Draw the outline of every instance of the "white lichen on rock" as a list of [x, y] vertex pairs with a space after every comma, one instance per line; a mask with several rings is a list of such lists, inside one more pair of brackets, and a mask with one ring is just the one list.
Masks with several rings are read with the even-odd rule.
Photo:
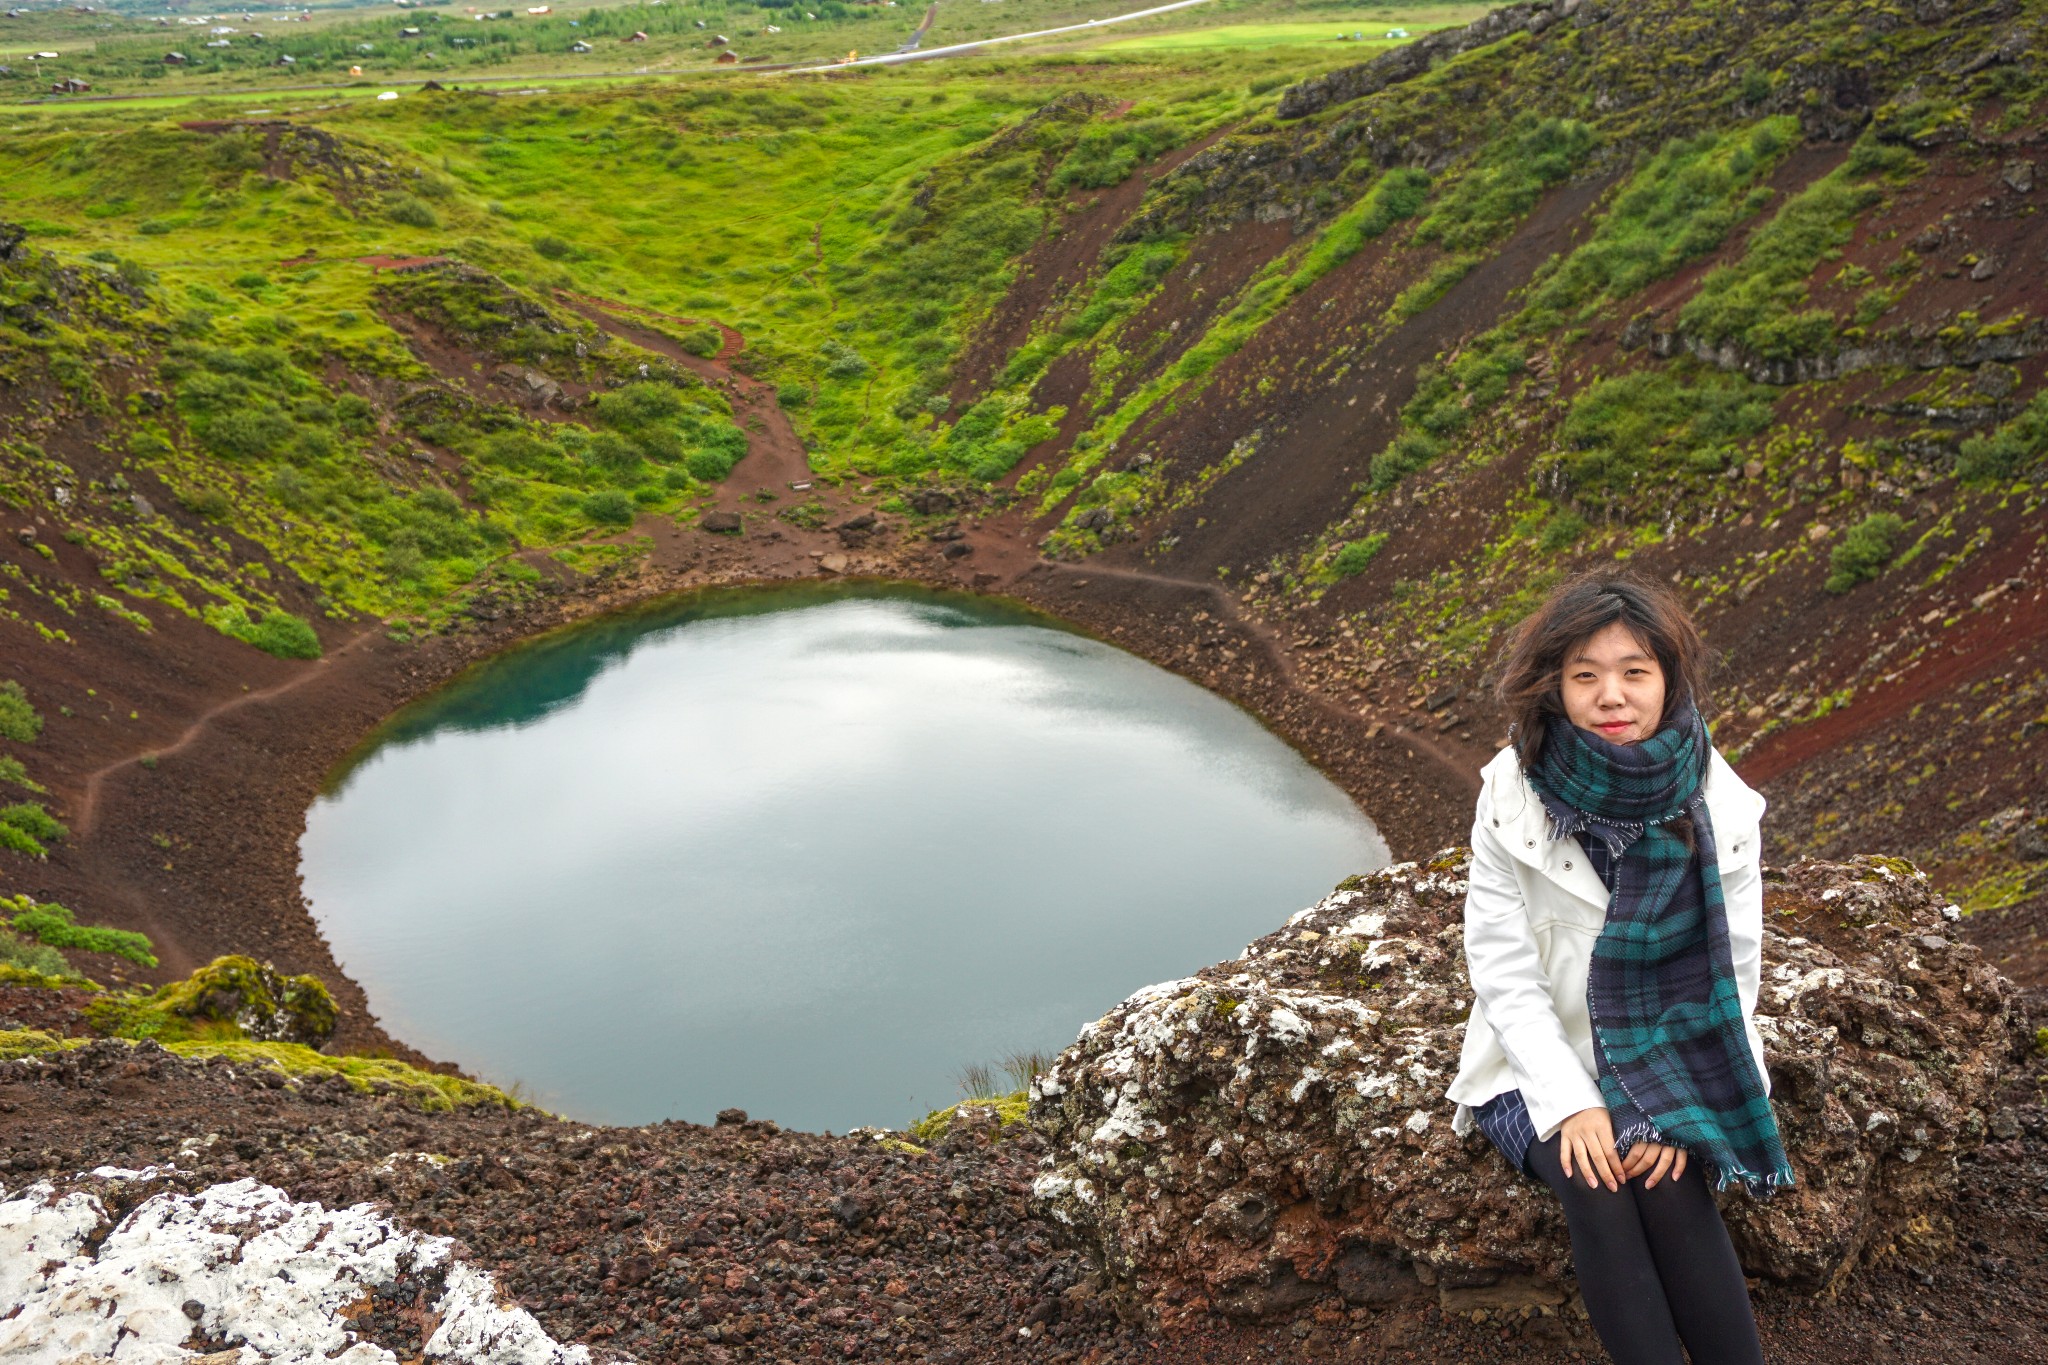
[[352, 1365], [396, 1365], [398, 1356], [349, 1329], [350, 1311], [401, 1283], [434, 1290], [425, 1310], [434, 1326], [424, 1345], [427, 1360], [502, 1365], [591, 1365], [589, 1349], [555, 1342], [526, 1310], [502, 1301], [491, 1275], [454, 1258], [452, 1240], [401, 1229], [364, 1203], [337, 1210], [292, 1198], [250, 1178], [186, 1193], [167, 1188], [149, 1195], [109, 1226], [108, 1201], [134, 1180], [157, 1183], [164, 1173], [102, 1170], [62, 1191], [47, 1181], [0, 1200], [0, 1361], [29, 1363], [105, 1357], [127, 1365], [168, 1365], [205, 1355], [192, 1342], [226, 1343], [211, 1359], [223, 1365], [230, 1350], [237, 1365], [337, 1361]]
[[[1385, 1295], [1390, 1281], [1482, 1283], [1488, 1274], [1564, 1276], [1568, 1246], [1554, 1200], [1534, 1199], [1478, 1134], [1456, 1137], [1444, 1091], [1455, 1069], [1471, 997], [1461, 946], [1466, 855], [1454, 850], [1355, 880], [1249, 947], [1242, 958], [1134, 994], [1081, 1035], [1032, 1086], [1031, 1122], [1054, 1146], [1033, 1195], [1098, 1258], [1132, 1311], [1169, 1319], [1215, 1309], [1240, 1317], [1289, 1310], [1324, 1294]], [[1768, 873], [1764, 981], [1757, 1022], [1774, 1080], [1776, 1106], [1800, 1184], [1767, 1203], [1729, 1198], [1730, 1227], [1750, 1272], [1820, 1286], [1836, 1284], [1863, 1258], [1908, 1236], [1922, 1245], [1939, 1238], [1958, 1153], [1984, 1140], [1989, 1096], [2018, 1043], [2011, 988], [1972, 948], [1949, 939], [1946, 902], [1906, 865], [1874, 857], [1843, 864], [1808, 862]]]

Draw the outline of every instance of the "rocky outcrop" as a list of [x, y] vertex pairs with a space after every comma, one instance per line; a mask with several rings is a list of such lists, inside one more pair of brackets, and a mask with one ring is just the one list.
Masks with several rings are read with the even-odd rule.
[[[1173, 1323], [1210, 1311], [1255, 1319], [1336, 1295], [1356, 1307], [1434, 1291], [1451, 1308], [1557, 1303], [1569, 1245], [1553, 1199], [1505, 1166], [1479, 1134], [1457, 1138], [1443, 1091], [1455, 1069], [1470, 996], [1461, 944], [1466, 854], [1454, 851], [1352, 880], [1229, 963], [1138, 992], [1084, 1032], [1033, 1086], [1030, 1122], [1053, 1146], [1033, 1193], [1120, 1287], [1123, 1312]], [[1732, 1233], [1749, 1272], [1802, 1286], [1830, 1288], [1874, 1256], [1944, 1247], [1958, 1156], [1986, 1141], [1997, 1080], [2022, 1046], [2012, 987], [1954, 934], [1957, 912], [1907, 863], [1865, 858], [1767, 871], [1765, 977], [1758, 1013], [1783, 1132], [1799, 1185], [1769, 1201], [1723, 1196]]]
[[1285, 120], [1298, 119], [1362, 97], [1423, 74], [1438, 63], [1518, 33], [1540, 33], [1560, 19], [1576, 17], [1580, 23], [1596, 22], [1605, 17], [1605, 6], [1584, 4], [1582, 0], [1536, 0], [1532, 3], [1511, 4], [1492, 11], [1462, 28], [1441, 30], [1391, 50], [1366, 63], [1328, 73], [1287, 88], [1276, 108], [1276, 117]]

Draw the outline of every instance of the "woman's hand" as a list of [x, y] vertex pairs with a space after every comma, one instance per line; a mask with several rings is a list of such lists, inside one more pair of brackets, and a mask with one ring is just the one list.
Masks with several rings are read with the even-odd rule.
[[1560, 1163], [1565, 1177], [1572, 1178], [1576, 1169], [1590, 1188], [1596, 1188], [1603, 1182], [1610, 1191], [1618, 1190], [1627, 1177], [1622, 1172], [1623, 1163], [1616, 1151], [1609, 1112], [1605, 1107], [1591, 1107], [1578, 1112], [1565, 1119], [1559, 1130], [1560, 1144]]
[[1684, 1149], [1673, 1145], [1648, 1142], [1639, 1142], [1633, 1146], [1623, 1163], [1624, 1176], [1631, 1180], [1647, 1171], [1649, 1176], [1644, 1182], [1644, 1189], [1652, 1188], [1668, 1173], [1672, 1181], [1680, 1178], [1687, 1165], [1687, 1155]]

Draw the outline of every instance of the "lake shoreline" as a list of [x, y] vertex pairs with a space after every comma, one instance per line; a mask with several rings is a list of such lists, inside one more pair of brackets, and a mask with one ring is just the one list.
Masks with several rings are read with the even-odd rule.
[[[411, 644], [391, 640], [375, 623], [265, 701], [243, 705], [190, 732], [175, 755], [112, 767], [99, 789], [92, 829], [56, 849], [40, 893], [89, 910], [94, 919], [151, 933], [163, 965], [149, 979], [173, 979], [220, 954], [240, 952], [327, 980], [343, 1010], [336, 1049], [381, 1052], [448, 1071], [378, 1023], [361, 988], [341, 970], [303, 899], [298, 851], [307, 811], [334, 770], [393, 714], [482, 661], [556, 630], [695, 590], [814, 581], [821, 575], [810, 549], [838, 542], [828, 533], [778, 525], [764, 535], [717, 536], [664, 521], [650, 527], [653, 549], [640, 563], [574, 580], [522, 608]], [[1132, 653], [1235, 703], [1296, 749], [1368, 812], [1397, 859], [1420, 856], [1460, 839], [1469, 785], [1452, 765], [1463, 758], [1473, 779], [1486, 754], [1460, 751], [1382, 718], [1336, 706], [1294, 676], [1289, 651], [1230, 610], [1235, 601], [1212, 585], [1036, 559], [1005, 527], [983, 526], [969, 533], [982, 566], [1007, 560], [1008, 573], [971, 572], [927, 539], [874, 543], [846, 559], [847, 574], [1009, 599]], [[176, 830], [176, 853], [168, 861], [146, 841], [151, 831]], [[235, 698], [196, 695], [187, 704], [194, 717]], [[222, 637], [223, 651], [244, 648]]]

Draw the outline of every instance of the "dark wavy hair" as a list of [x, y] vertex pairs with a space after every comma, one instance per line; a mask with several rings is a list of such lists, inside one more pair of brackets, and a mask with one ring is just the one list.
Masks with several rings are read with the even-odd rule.
[[1658, 729], [1665, 728], [1684, 706], [1697, 703], [1704, 712], [1707, 654], [1697, 626], [1677, 596], [1660, 583], [1627, 570], [1599, 569], [1578, 575], [1557, 587], [1540, 607], [1519, 626], [1506, 647], [1498, 695], [1512, 725], [1513, 743], [1524, 771], [1533, 771], [1543, 748], [1549, 716], [1565, 714], [1561, 693], [1562, 665], [1574, 649], [1606, 627], [1619, 621], [1657, 658], [1666, 680], [1666, 700]]

